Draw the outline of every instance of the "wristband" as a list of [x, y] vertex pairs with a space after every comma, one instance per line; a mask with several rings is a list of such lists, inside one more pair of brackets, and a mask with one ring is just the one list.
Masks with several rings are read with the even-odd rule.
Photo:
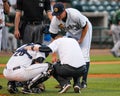
[[31, 50], [34, 51], [34, 46], [33, 47], [32, 45]]

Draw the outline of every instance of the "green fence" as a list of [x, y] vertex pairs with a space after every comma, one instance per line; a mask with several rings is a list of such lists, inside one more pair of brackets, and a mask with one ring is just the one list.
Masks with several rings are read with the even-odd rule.
[[111, 48], [113, 45], [112, 39], [112, 35], [110, 35], [109, 30], [109, 28], [102, 27], [96, 26], [93, 27], [92, 41], [92, 48]]

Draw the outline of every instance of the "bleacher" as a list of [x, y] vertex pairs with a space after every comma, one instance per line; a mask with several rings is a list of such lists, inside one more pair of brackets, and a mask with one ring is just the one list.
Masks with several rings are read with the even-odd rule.
[[108, 0], [99, 1], [99, 0], [96, 2], [81, 0], [72, 0], [71, 3], [71, 5], [72, 7], [77, 9], [82, 12], [107, 12], [109, 15], [110, 16], [114, 14], [116, 10], [118, 10], [120, 7], [120, 2], [110, 1], [111, 0], [106, 1]]

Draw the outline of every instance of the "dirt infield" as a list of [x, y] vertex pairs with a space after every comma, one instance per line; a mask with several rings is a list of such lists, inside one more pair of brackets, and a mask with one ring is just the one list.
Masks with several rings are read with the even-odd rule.
[[111, 55], [110, 50], [111, 49], [91, 49], [90, 52], [91, 57], [93, 55]]
[[[89, 74], [88, 77], [93, 78], [120, 78], [120, 74]], [[107, 55], [111, 55], [110, 50], [111, 49], [91, 49], [90, 54], [92, 55], [96, 55], [94, 56], [99, 55], [104, 55], [102, 54]], [[111, 62], [107, 61], [104, 61], [100, 62], [91, 62], [91, 64], [120, 64], [120, 61], [109, 61]], [[0, 56], [11, 56], [12, 54], [12, 52], [0, 52]], [[4, 64], [0, 64], [0, 67], [4, 67], [6, 65]], [[0, 74], [0, 78], [4, 78], [2, 74]]]

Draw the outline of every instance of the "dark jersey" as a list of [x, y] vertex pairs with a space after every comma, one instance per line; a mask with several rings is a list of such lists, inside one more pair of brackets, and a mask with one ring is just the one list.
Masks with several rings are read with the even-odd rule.
[[43, 16], [44, 18], [43, 13], [45, 9], [46, 12], [51, 10], [50, 4], [50, 0], [17, 0], [17, 8], [15, 9], [20, 10], [24, 12], [23, 19], [27, 21], [39, 21], [37, 20], [42, 21], [44, 19]]

